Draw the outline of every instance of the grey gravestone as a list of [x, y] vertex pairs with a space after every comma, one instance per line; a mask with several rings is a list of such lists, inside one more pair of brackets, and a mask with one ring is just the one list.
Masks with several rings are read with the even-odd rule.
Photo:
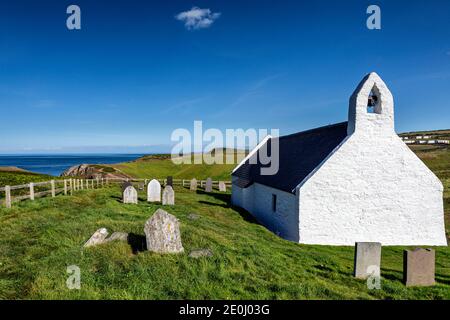
[[199, 215], [191, 213], [191, 214], [188, 215], [188, 219], [192, 220], [196, 220], [199, 219]]
[[155, 179], [152, 179], [148, 185], [147, 192], [147, 198], [148, 202], [160, 202], [161, 200], [161, 186], [159, 182]]
[[190, 252], [189, 257], [193, 258], [208, 257], [212, 257], [213, 255], [212, 251], [209, 249], [198, 249]]
[[106, 228], [100, 228], [102, 229], [98, 229], [84, 245], [84, 247], [88, 247], [103, 243], [107, 236], [108, 236], [108, 232]]
[[225, 182], [221, 181], [219, 181], [219, 191], [222, 192], [226, 192], [226, 186]]
[[206, 182], [205, 191], [208, 192], [212, 192], [212, 180], [211, 178], [207, 178]]
[[123, 195], [123, 203], [126, 204], [138, 204], [138, 194], [136, 190], [133, 186], [129, 186], [124, 190]]
[[122, 183], [121, 187], [122, 193], [124, 192], [127, 187], [132, 186], [134, 185], [131, 183], [132, 182], [126, 181]]
[[190, 182], [190, 190], [195, 191], [197, 190], [197, 181], [194, 177]]
[[354, 270], [354, 277], [361, 279], [365, 279], [374, 274], [378, 276], [380, 272], [381, 254], [381, 243], [375, 242], [357, 242], [355, 245]]
[[184, 249], [182, 245], [178, 219], [174, 216], [159, 208], [145, 224], [144, 229], [146, 237], [147, 249], [150, 251], [160, 253], [180, 253], [184, 251]]
[[120, 232], [114, 232], [111, 236], [104, 240], [106, 241], [103, 242], [109, 242], [117, 240], [120, 241], [127, 241], [128, 239], [128, 233]]
[[173, 187], [173, 178], [172, 176], [168, 176], [166, 180], [166, 186], [170, 186]]
[[174, 205], [175, 203], [175, 196], [174, 191], [172, 187], [168, 185], [164, 188], [162, 198], [162, 204], [165, 205]]
[[431, 249], [425, 249], [417, 248], [413, 251], [407, 250], [404, 251], [403, 265], [404, 271], [403, 279], [406, 286], [431, 286], [435, 284], [435, 251]]

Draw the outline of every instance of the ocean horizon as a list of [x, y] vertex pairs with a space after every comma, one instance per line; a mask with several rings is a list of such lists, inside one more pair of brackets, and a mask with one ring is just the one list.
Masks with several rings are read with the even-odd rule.
[[36, 173], [52, 175], [53, 176], [60, 176], [64, 171], [73, 166], [83, 164], [112, 164], [131, 161], [146, 155], [147, 154], [135, 154], [113, 153], [68, 153], [66, 154], [0, 154], [0, 167], [12, 166]]

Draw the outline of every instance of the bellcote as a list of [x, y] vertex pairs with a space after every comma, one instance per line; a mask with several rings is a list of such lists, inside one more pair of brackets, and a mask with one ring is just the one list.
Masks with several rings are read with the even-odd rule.
[[355, 132], [363, 132], [376, 133], [383, 132], [390, 133], [394, 132], [394, 106], [393, 97], [390, 91], [382, 79], [374, 71], [363, 78], [350, 98], [349, 104], [348, 123], [347, 132], [349, 135]]

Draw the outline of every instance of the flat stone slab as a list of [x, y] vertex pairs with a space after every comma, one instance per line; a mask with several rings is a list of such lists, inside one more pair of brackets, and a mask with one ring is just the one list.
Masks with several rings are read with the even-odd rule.
[[188, 217], [187, 215], [188, 219], [193, 220], [197, 220], [201, 217], [199, 215], [195, 214], [191, 213], [193, 214], [189, 214]]
[[127, 241], [128, 239], [128, 233], [122, 232], [114, 232], [111, 236], [106, 239], [105, 240], [104, 242], [119, 241]]
[[425, 249], [417, 248], [414, 250], [404, 250], [403, 267], [404, 267], [403, 274], [403, 279], [406, 286], [431, 286], [435, 284], [435, 251], [432, 249]]
[[84, 247], [88, 247], [103, 243], [107, 236], [108, 236], [108, 232], [106, 228], [100, 228], [102, 229], [98, 229], [84, 245]]
[[213, 252], [209, 249], [195, 249], [197, 250], [192, 250], [189, 255], [189, 257], [194, 258], [208, 257], [212, 257], [213, 256]]
[[381, 254], [381, 243], [375, 242], [357, 242], [355, 245], [354, 270], [354, 277], [361, 279], [366, 279], [375, 273], [379, 276], [380, 272]]
[[181, 236], [178, 219], [174, 216], [159, 208], [145, 224], [144, 229], [146, 237], [147, 249], [150, 251], [160, 253], [180, 253], [184, 251], [181, 240]]

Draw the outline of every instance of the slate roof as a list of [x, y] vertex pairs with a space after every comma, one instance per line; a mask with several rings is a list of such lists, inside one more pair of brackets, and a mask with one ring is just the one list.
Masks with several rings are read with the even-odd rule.
[[[347, 136], [347, 122], [336, 124], [318, 128], [281, 137], [269, 139], [267, 143], [268, 154], [271, 155], [271, 145], [273, 139], [278, 139], [279, 143], [279, 171], [274, 175], [261, 175], [259, 170], [263, 167], [269, 167], [269, 165], [262, 165], [257, 152], [233, 173], [232, 176], [237, 177], [235, 183], [238, 187], [245, 188], [256, 182], [271, 187], [288, 192], [293, 192], [296, 186], [306, 178]], [[248, 163], [253, 159], [253, 164]], [[255, 159], [259, 160], [255, 163]]]

